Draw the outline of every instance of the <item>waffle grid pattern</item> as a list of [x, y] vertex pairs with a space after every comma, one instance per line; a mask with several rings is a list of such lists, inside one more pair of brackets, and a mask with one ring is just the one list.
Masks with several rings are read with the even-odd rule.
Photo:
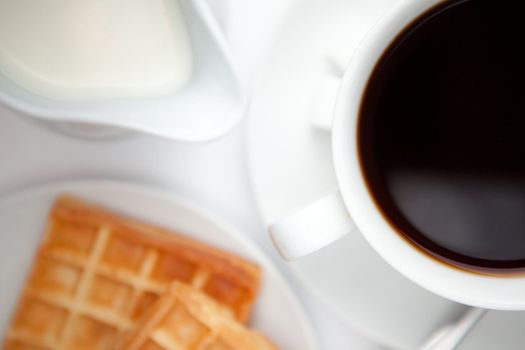
[[276, 350], [275, 346], [260, 334], [246, 328], [227, 313], [224, 308], [194, 288], [175, 282], [163, 296], [155, 303], [151, 309], [141, 320], [139, 324], [133, 331], [125, 335], [121, 350]]
[[[58, 200], [52, 213], [44, 240], [34, 260], [32, 269], [3, 345], [5, 350], [26, 349], [44, 350], [101, 349], [113, 349], [120, 335], [134, 326], [137, 321], [168, 287], [171, 282], [176, 280], [192, 285], [228, 307], [230, 312], [244, 321], [247, 317], [255, 296], [254, 291], [246, 288], [251, 283], [255, 289], [258, 282], [258, 275], [244, 285], [235, 285], [236, 280], [228, 278], [230, 270], [240, 268], [226, 264], [206, 264], [206, 260], [199, 261], [197, 257], [206, 256], [206, 252], [199, 252], [192, 258], [192, 250], [180, 244], [170, 245], [165, 235], [159, 240], [141, 240], [144, 232], [121, 225], [124, 219], [120, 218], [100, 216], [98, 210], [89, 208], [69, 199]], [[78, 214], [88, 220], [77, 220]], [[204, 251], [209, 247], [201, 246]]]

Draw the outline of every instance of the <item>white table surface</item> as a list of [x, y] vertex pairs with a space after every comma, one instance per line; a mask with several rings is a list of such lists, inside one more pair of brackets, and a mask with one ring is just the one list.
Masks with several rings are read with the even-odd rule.
[[[346, 349], [383, 349], [356, 332], [337, 319], [295, 281], [274, 251], [256, 211], [245, 164], [244, 125], [239, 125], [223, 138], [207, 144], [188, 144], [141, 134], [131, 134], [104, 141], [73, 138], [34, 122], [0, 106], [0, 195], [28, 187], [53, 181], [102, 178], [132, 181], [163, 188], [174, 192], [214, 211], [237, 226], [262, 247], [274, 260], [287, 276], [301, 299], [317, 330], [321, 349], [339, 350]], [[255, 77], [280, 20], [295, 0], [273, 0], [259, 1], [233, 0], [208, 0], [214, 7], [228, 36], [241, 71], [248, 86]]]

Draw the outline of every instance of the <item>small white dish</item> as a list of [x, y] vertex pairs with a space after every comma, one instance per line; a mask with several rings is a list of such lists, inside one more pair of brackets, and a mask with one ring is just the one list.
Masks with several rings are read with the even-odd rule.
[[131, 216], [153, 222], [189, 235], [194, 238], [246, 257], [257, 262], [263, 268], [263, 282], [250, 325], [265, 333], [282, 349], [312, 350], [317, 348], [313, 329], [296, 297], [283, 277], [265, 254], [232, 226], [214, 215], [172, 194], [130, 183], [96, 180], [98, 181], [64, 182], [30, 189], [8, 195], [0, 199], [0, 279], [0, 334], [5, 330], [34, 253], [44, 228], [48, 212], [55, 198], [60, 194], [66, 192], [97, 203]]
[[[393, 0], [362, 2], [351, 2], [344, 0], [312, 0], [299, 2], [286, 19], [268, 61], [254, 90], [247, 123], [247, 148], [252, 187], [264, 222], [269, 224], [291, 213], [325, 194], [333, 191], [337, 186], [333, 170], [329, 133], [312, 124], [317, 118], [321, 82], [326, 75], [326, 67], [331, 65], [334, 53], [340, 62], [349, 57], [363, 35], [377, 18], [393, 4]], [[408, 280], [383, 261], [360, 234], [355, 233], [303, 259], [288, 264], [291, 270], [305, 286], [336, 314], [350, 325], [384, 345], [398, 349], [417, 349], [436, 330], [457, 318], [466, 310], [465, 306], [452, 302], [428, 292]]]
[[240, 121], [245, 112], [246, 96], [228, 49], [224, 35], [205, 0], [179, 0], [187, 23], [193, 51], [194, 67], [192, 77], [187, 85], [173, 94], [151, 98], [112, 99], [86, 102], [70, 102], [56, 101], [32, 94], [0, 73], [0, 102], [28, 116], [41, 120], [70, 124], [89, 124], [140, 131], [183, 141], [207, 141], [222, 136]]

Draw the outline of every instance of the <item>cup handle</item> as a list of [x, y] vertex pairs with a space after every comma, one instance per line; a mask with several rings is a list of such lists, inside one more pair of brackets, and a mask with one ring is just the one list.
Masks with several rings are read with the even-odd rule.
[[307, 255], [335, 241], [356, 229], [356, 226], [350, 216], [338, 191], [321, 198], [302, 209], [274, 223], [269, 227], [270, 235], [274, 244], [282, 257], [286, 260], [294, 260]]

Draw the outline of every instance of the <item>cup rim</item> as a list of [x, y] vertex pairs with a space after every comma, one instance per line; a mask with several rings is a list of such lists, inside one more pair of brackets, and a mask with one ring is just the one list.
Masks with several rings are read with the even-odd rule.
[[393, 229], [377, 208], [364, 180], [357, 152], [357, 124], [361, 102], [368, 80], [377, 63], [384, 51], [403, 29], [419, 16], [434, 6], [444, 2], [444, 0], [402, 0], [393, 7], [370, 31], [355, 52], [344, 74], [336, 103], [332, 136], [332, 151], [336, 176], [344, 203], [360, 231], [376, 252], [393, 267], [412, 281], [426, 289], [448, 299], [478, 307], [507, 310], [525, 310], [525, 274], [506, 276], [487, 275], [466, 271], [437, 260], [410, 243]]

